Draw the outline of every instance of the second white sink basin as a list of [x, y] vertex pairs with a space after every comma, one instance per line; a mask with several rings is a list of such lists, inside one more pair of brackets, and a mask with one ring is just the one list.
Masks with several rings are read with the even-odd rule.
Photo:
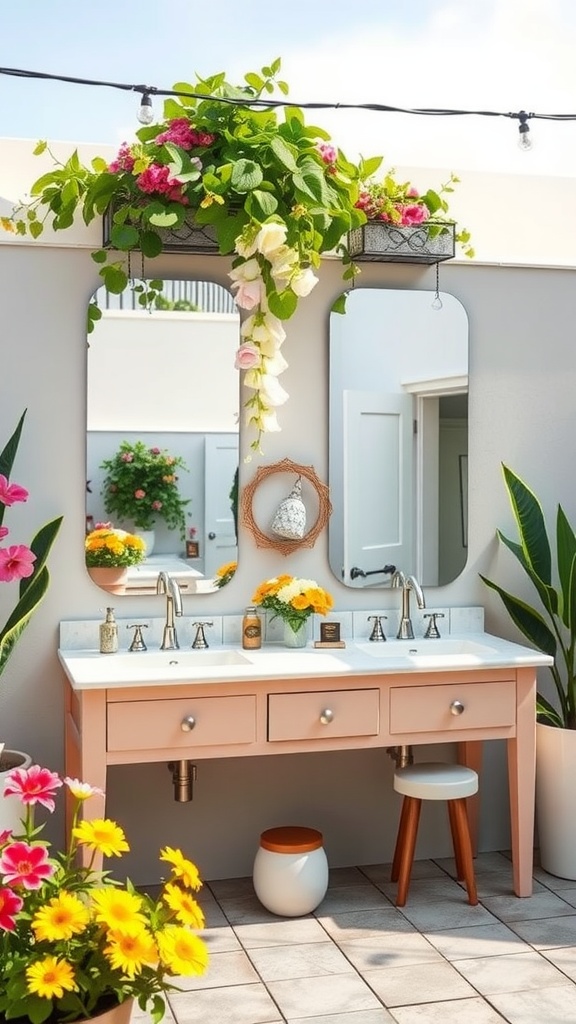
[[473, 656], [480, 657], [495, 653], [495, 648], [487, 644], [465, 639], [419, 639], [417, 640], [394, 640], [383, 642], [374, 642], [358, 643], [354, 646], [364, 653], [376, 658], [408, 658], [412, 660], [421, 659]]

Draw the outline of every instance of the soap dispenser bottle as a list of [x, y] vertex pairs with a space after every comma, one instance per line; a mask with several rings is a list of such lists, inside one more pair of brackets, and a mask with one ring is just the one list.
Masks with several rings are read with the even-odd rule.
[[99, 626], [100, 634], [100, 653], [106, 654], [118, 652], [118, 629], [114, 614], [114, 609], [109, 606], [106, 610], [106, 616], [104, 622]]

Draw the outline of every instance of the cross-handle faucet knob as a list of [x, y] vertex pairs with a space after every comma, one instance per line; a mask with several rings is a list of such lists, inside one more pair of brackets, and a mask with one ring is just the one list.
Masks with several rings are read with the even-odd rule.
[[204, 633], [204, 627], [209, 627], [213, 626], [213, 621], [198, 621], [193, 623], [193, 626], [196, 627], [196, 635], [192, 645], [192, 649], [207, 649], [209, 646]]
[[148, 628], [148, 623], [141, 623], [139, 624], [131, 624], [126, 627], [128, 629], [134, 629], [135, 631], [129, 648], [129, 652], [145, 651], [147, 648], [142, 635], [142, 629]]
[[430, 620], [427, 627], [424, 637], [425, 639], [436, 638], [440, 638], [440, 633], [437, 626], [437, 619], [445, 617], [444, 613], [438, 612], [432, 612], [430, 613], [425, 613], [423, 617], [424, 619], [428, 618]]
[[369, 641], [381, 642], [386, 641], [381, 622], [382, 619], [387, 619], [386, 615], [380, 614], [382, 615], [371, 615], [367, 617], [367, 621], [374, 620], [374, 624], [372, 630]]

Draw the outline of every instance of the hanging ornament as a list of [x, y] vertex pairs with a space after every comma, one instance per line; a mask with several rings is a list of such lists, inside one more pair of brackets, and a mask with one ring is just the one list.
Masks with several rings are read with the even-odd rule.
[[279, 505], [272, 522], [271, 530], [275, 535], [288, 540], [302, 539], [305, 535], [306, 523], [306, 509], [301, 497], [302, 491], [302, 481], [299, 475], [288, 497], [282, 500]]

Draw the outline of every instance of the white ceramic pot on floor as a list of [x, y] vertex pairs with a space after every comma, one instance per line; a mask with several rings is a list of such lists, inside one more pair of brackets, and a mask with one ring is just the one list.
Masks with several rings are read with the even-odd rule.
[[544, 870], [557, 877], [576, 880], [576, 730], [562, 729], [537, 723], [536, 728], [537, 755], [536, 760], [536, 813], [541, 865]]
[[7, 829], [14, 831], [19, 830], [23, 813], [22, 802], [15, 796], [4, 797], [4, 786], [9, 772], [16, 768], [29, 768], [32, 763], [32, 758], [27, 754], [20, 751], [4, 749], [0, 761], [0, 833]]

